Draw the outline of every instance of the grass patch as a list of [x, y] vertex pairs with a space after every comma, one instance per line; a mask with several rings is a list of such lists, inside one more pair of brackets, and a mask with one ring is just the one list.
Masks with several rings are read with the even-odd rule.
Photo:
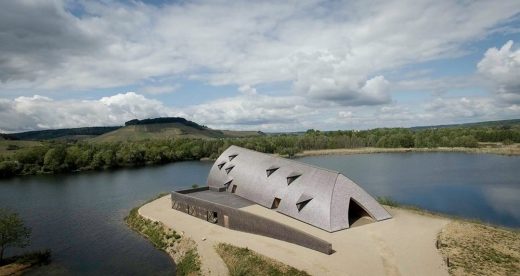
[[[164, 251], [169, 245], [174, 243], [180, 237], [175, 231], [165, 227], [162, 223], [153, 221], [145, 218], [139, 215], [138, 210], [142, 205], [132, 209], [127, 217], [125, 217], [125, 222], [134, 230], [145, 236], [149, 240], [150, 240], [155, 247]], [[144, 205], [154, 200], [164, 196], [169, 193], [161, 193], [152, 199], [148, 201], [143, 204]]]
[[[132, 209], [127, 217], [125, 217], [125, 221], [130, 228], [139, 233], [150, 241], [155, 247], [168, 253], [173, 252], [173, 248], [183, 238], [176, 231], [167, 227], [162, 223], [145, 218], [140, 215], [138, 211], [140, 207], [150, 202], [169, 194], [170, 193], [162, 193], [139, 206]], [[185, 253], [184, 256], [181, 260], [177, 262], [177, 268], [176, 275], [200, 275], [200, 259], [195, 247]]]
[[10, 140], [0, 140], [0, 155], [10, 156], [18, 151], [34, 147], [41, 146], [42, 144], [41, 142], [35, 141]]
[[44, 265], [48, 265], [51, 261], [51, 250], [43, 250], [41, 251], [34, 251], [25, 253], [21, 255], [14, 256], [7, 258], [0, 262], [0, 275], [22, 275], [29, 270], [35, 267]]
[[377, 197], [377, 199], [376, 199], [380, 204], [389, 206], [394, 207], [398, 207], [402, 205], [398, 203], [398, 202], [394, 200], [390, 197]]
[[192, 249], [186, 253], [186, 254], [182, 260], [178, 263], [176, 269], [177, 269], [176, 274], [179, 275], [198, 275], [200, 274], [201, 266], [200, 258], [196, 250]]
[[229, 270], [230, 276], [261, 275], [279, 276], [284, 275], [309, 275], [306, 271], [299, 270], [267, 257], [245, 248], [236, 247], [232, 245], [224, 243], [221, 243], [216, 246], [216, 250], [226, 264]]
[[459, 221], [453, 221], [441, 231], [438, 237], [438, 241], [439, 249], [445, 258], [449, 258], [449, 271], [451, 275], [517, 275], [520, 270], [520, 232], [517, 230], [508, 230], [496, 227], [469, 222]]

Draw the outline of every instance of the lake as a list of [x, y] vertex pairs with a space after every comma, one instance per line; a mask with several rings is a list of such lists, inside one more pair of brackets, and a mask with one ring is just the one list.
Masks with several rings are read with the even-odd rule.
[[[131, 209], [160, 193], [204, 183], [212, 163], [195, 161], [175, 163], [162, 166], [65, 175], [19, 177], [0, 181], [0, 207], [16, 210], [33, 230], [31, 249], [51, 248], [53, 256], [53, 264], [35, 271], [31, 274], [62, 274], [103, 275], [124, 274], [171, 275], [175, 266], [166, 254], [154, 248], [150, 243], [128, 228], [124, 223], [123, 219]], [[339, 171], [353, 180], [374, 196], [386, 196], [404, 204], [415, 205], [429, 210], [516, 228], [520, 226], [520, 158], [483, 154], [445, 153], [392, 153], [386, 154], [336, 155], [298, 158], [299, 161]], [[16, 253], [10, 249], [7, 254]]]

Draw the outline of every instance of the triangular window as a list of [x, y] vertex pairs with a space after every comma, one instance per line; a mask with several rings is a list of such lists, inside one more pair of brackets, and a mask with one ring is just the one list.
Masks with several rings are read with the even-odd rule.
[[267, 177], [268, 177], [272, 174], [277, 170], [280, 168], [278, 167], [270, 167], [270, 168], [266, 170]]
[[234, 167], [234, 165], [230, 165], [232, 166], [227, 167], [225, 170], [228, 175], [229, 173]]
[[220, 171], [222, 168], [226, 163], [227, 162], [225, 162], [221, 162], [221, 163], [217, 165]]
[[229, 155], [229, 161], [231, 161], [237, 156], [239, 155], [237, 154], [231, 154], [233, 155]]
[[304, 193], [305, 194], [302, 194], [296, 203], [296, 208], [297, 206], [298, 211], [301, 211], [313, 198], [310, 196]]
[[302, 175], [298, 173], [292, 173], [291, 175], [287, 176], [287, 185], [289, 185], [299, 177]]
[[230, 180], [225, 183], [224, 184], [224, 185], [226, 189], [227, 190], [232, 182], [233, 180], [232, 179]]

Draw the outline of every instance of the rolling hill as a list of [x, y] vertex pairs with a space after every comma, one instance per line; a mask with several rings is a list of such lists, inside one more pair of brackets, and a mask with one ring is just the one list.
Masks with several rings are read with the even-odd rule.
[[41, 130], [24, 132], [8, 134], [1, 134], [0, 136], [8, 140], [27, 140], [32, 141], [45, 140], [62, 139], [66, 139], [79, 140], [94, 137], [120, 128], [120, 126], [115, 126], [113, 127], [89, 127], [75, 128], [57, 129]]
[[26, 140], [31, 141], [54, 140], [86, 140], [96, 142], [138, 141], [148, 139], [188, 138], [200, 138], [204, 139], [219, 138], [247, 137], [264, 135], [264, 133], [257, 131], [243, 131], [215, 130], [180, 117], [165, 117], [159, 118], [127, 121], [124, 126], [100, 127], [91, 127], [60, 129], [41, 130], [7, 134], [0, 134], [0, 140]]
[[96, 142], [107, 142], [130, 141], [176, 138], [199, 138], [203, 139], [220, 138], [245, 137], [264, 135], [262, 132], [254, 131], [241, 131], [215, 130], [185, 119], [176, 117], [162, 118], [139, 120], [134, 120], [126, 122], [124, 127], [115, 130], [101, 135], [89, 140]]

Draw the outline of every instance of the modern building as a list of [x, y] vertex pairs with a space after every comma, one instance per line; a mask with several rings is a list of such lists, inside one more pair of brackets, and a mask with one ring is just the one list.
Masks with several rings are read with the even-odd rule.
[[373, 198], [351, 180], [337, 172], [235, 146], [231, 146], [216, 160], [209, 173], [206, 187], [177, 191], [171, 194], [172, 208], [230, 229], [262, 235], [296, 244], [328, 254], [333, 253], [332, 246], [329, 242], [290, 226], [280, 221], [248, 211], [251, 205], [260, 205], [329, 232], [333, 232], [351, 227], [358, 219], [368, 217], [375, 222], [391, 218], [390, 214]]
[[235, 146], [231, 146], [218, 158], [210, 171], [207, 182], [210, 189], [232, 193], [263, 206], [330, 232], [348, 228], [354, 221], [363, 216], [370, 216], [375, 222], [391, 218], [390, 214], [372, 197], [354, 182], [340, 173], [291, 160], [250, 150]]

